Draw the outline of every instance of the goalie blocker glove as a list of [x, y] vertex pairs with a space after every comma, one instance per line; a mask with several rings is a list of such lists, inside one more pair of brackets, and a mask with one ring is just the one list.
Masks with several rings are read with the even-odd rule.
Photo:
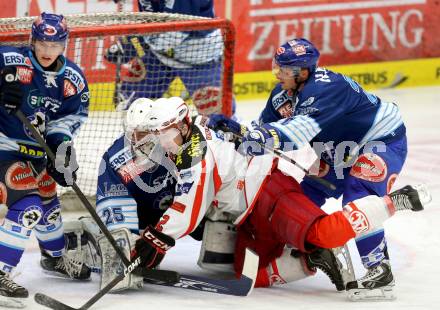
[[175, 245], [175, 240], [171, 237], [160, 232], [153, 228], [154, 227], [148, 226], [142, 234], [142, 236], [136, 242], [134, 250], [131, 253], [131, 259], [133, 260], [140, 256], [141, 260], [141, 266], [151, 269], [159, 265], [168, 250]]
[[20, 108], [22, 101], [23, 96], [21, 88], [21, 84], [17, 74], [17, 68], [13, 66], [10, 66], [3, 69], [0, 74], [0, 105], [3, 106], [8, 113], [15, 113]]

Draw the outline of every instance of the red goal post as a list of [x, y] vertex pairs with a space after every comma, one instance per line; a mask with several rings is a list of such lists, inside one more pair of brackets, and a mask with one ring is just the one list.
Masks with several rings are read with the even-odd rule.
[[[141, 79], [147, 72], [141, 68], [150, 64], [150, 71], [160, 76], [163, 71], [159, 65], [156, 73], [152, 64], [156, 64], [157, 60], [146, 58], [145, 54], [149, 54], [149, 50], [140, 50], [146, 45], [132, 43], [132, 50], [124, 50], [125, 54], [134, 55], [135, 65], [132, 60], [125, 63], [121, 61], [109, 62], [105, 56], [110, 46], [116, 42], [133, 38], [168, 37], [180, 37], [176, 33], [196, 34], [202, 32], [211, 34], [207, 40], [201, 40], [202, 45], [196, 45], [197, 40], [191, 40], [193, 53], [188, 52], [183, 66], [190, 63], [193, 69], [192, 78], [203, 80], [201, 89], [216, 87], [215, 105], [212, 101], [207, 105], [213, 105], [225, 115], [232, 116], [232, 93], [235, 32], [232, 23], [228, 20], [217, 18], [213, 19], [177, 14], [138, 12], [134, 13], [123, 12], [121, 13], [105, 13], [65, 15], [70, 32], [65, 56], [78, 65], [83, 71], [89, 84], [90, 94], [90, 106], [89, 117], [74, 141], [79, 161], [78, 185], [87, 195], [93, 197], [96, 193], [96, 184], [101, 156], [116, 138], [122, 134], [122, 121], [124, 117], [124, 109], [118, 106], [119, 101], [115, 101], [115, 94], [122, 96], [127, 89], [136, 95], [131, 98], [124, 97], [125, 103], [129, 103], [139, 94], [150, 84]], [[0, 46], [10, 45], [21, 46], [29, 43], [30, 28], [35, 17], [25, 17], [21, 18], [0, 18]], [[194, 98], [194, 85], [185, 84], [185, 77], [176, 76], [170, 80], [162, 96], [181, 96], [191, 104]], [[173, 62], [173, 58], [181, 46], [177, 45], [159, 56]], [[44, 99], [37, 96], [33, 100], [44, 104]], [[220, 77], [215, 76], [216, 69], [220, 68]], [[161, 84], [156, 87], [160, 91], [166, 86]], [[208, 74], [211, 63], [213, 63], [212, 74]], [[200, 67], [200, 77], [196, 76]], [[194, 53], [194, 61], [190, 58]], [[61, 195], [66, 192], [62, 188]], [[209, 40], [213, 40], [212, 47]], [[203, 59], [210, 60], [203, 63]], [[171, 47], [174, 42], [169, 42]], [[131, 78], [135, 77], [135, 83]]]

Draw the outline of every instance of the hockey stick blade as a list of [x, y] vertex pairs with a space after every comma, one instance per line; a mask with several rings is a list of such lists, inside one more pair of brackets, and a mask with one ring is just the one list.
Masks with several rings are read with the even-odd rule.
[[83, 310], [83, 308], [74, 308], [67, 305], [51, 297], [41, 293], [36, 293], [34, 297], [34, 300], [39, 304], [55, 310]]
[[236, 296], [247, 296], [252, 292], [256, 279], [258, 268], [258, 263], [259, 259], [257, 255], [250, 250], [246, 248], [245, 260], [242, 275], [239, 279], [226, 280], [218, 279], [212, 279], [198, 276], [186, 275], [181, 275], [180, 281], [173, 284], [156, 281], [147, 281], [147, 283], [158, 285], [169, 286], [178, 288], [194, 290]]
[[[82, 306], [79, 308], [73, 308], [47, 295], [40, 293], [35, 293], [34, 300], [38, 303], [51, 309], [58, 310], [70, 309], [83, 310], [87, 310], [102, 297], [106, 294], [121, 281], [125, 278], [125, 276], [131, 272], [130, 267], [126, 267], [126, 272], [120, 274], [99, 291]], [[143, 272], [143, 276], [147, 278], [155, 281], [159, 281], [163, 283], [167, 283], [170, 285], [173, 283], [178, 283], [180, 280], [180, 274], [174, 271], [164, 270], [149, 270], [144, 268]]]

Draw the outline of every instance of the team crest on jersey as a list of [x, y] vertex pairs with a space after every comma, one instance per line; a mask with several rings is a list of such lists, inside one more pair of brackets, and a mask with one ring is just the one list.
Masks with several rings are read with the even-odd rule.
[[69, 80], [65, 79], [64, 80], [64, 96], [65, 98], [70, 97], [76, 94], [76, 88]]
[[360, 156], [353, 165], [350, 171], [350, 175], [351, 175], [360, 179], [366, 180], [372, 182], [381, 182], [386, 179], [387, 173], [387, 166], [385, 162], [379, 155], [372, 153], [365, 153]]
[[41, 219], [43, 213], [42, 209], [39, 206], [33, 205], [27, 208], [19, 214], [19, 223], [23, 226], [28, 229], [31, 229], [35, 227]]
[[32, 170], [29, 165], [27, 165], [23, 162], [16, 162], [8, 168], [6, 172], [5, 179], [7, 187], [16, 190], [28, 190], [37, 188], [37, 181]]
[[45, 87], [47, 88], [51, 88], [53, 87], [58, 88], [57, 82], [56, 80], [57, 76], [55, 72], [44, 72], [43, 76], [45, 83]]
[[30, 68], [21, 66], [18, 66], [17, 69], [17, 74], [19, 79], [21, 83], [26, 84], [30, 84], [32, 81], [34, 73], [34, 70]]
[[45, 169], [37, 178], [38, 182], [38, 186], [39, 192], [42, 197], [48, 197], [46, 198], [52, 197], [56, 195], [56, 183], [52, 177], [50, 177], [47, 173]]
[[138, 176], [144, 172], [144, 170], [140, 167], [132, 160], [130, 160], [127, 164], [122, 166], [118, 171], [118, 173], [121, 177], [124, 184], [126, 184], [133, 180], [134, 178]]
[[6, 204], [7, 200], [7, 191], [6, 187], [4, 183], [0, 182], [0, 204]]

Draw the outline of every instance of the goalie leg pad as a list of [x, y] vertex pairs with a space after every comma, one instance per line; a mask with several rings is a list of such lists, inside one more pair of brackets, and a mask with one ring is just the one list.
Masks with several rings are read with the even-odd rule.
[[[124, 272], [125, 267], [122, 261], [106, 237], [104, 235], [98, 239], [98, 244], [101, 254], [102, 261], [101, 276], [101, 289], [103, 288], [116, 277]], [[125, 228], [121, 228], [110, 232], [127, 258], [129, 258], [131, 251], [134, 247], [135, 241], [138, 237]], [[132, 288], [137, 290], [143, 286], [143, 278], [132, 273], [130, 273], [109, 292], [116, 292]]]
[[234, 225], [226, 222], [215, 222], [207, 220], [205, 224], [200, 254], [197, 264], [202, 268], [207, 270], [223, 272], [233, 272], [234, 256], [234, 252], [236, 237], [236, 230]]
[[82, 217], [77, 220], [64, 222], [64, 235], [66, 242], [66, 250], [70, 255], [74, 255], [76, 259], [80, 260], [90, 267], [91, 271], [97, 273], [101, 273], [101, 259], [99, 250], [97, 240], [101, 235], [99, 228], [91, 217]]

